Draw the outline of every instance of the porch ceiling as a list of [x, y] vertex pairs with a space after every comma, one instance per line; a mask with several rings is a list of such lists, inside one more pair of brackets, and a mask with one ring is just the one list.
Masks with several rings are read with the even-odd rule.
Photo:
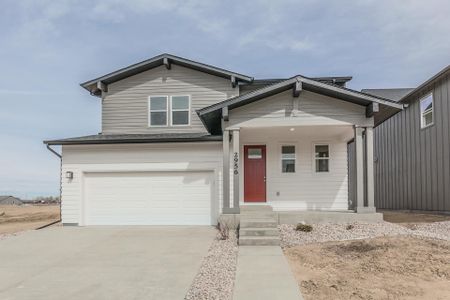
[[333, 140], [347, 142], [354, 138], [354, 131], [353, 126], [347, 125], [338, 126], [332, 125], [320, 125], [316, 126], [291, 126], [269, 127], [244, 127], [240, 128], [241, 135], [244, 136], [260, 135], [263, 131], [265, 136], [273, 136], [280, 137], [286, 141], [299, 140], [306, 137], [317, 141], [324, 140]]

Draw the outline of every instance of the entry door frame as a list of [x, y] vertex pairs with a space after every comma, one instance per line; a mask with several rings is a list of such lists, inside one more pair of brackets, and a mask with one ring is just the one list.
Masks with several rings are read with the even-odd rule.
[[[255, 203], [253, 204], [267, 203], [267, 148], [266, 144], [260, 143], [249, 143], [243, 145], [243, 170], [243, 203], [248, 204]], [[259, 147], [263, 149], [262, 154], [263, 152], [264, 166], [264, 199], [260, 201], [250, 201], [246, 200], [245, 194], [246, 186], [245, 174], [246, 170], [246, 163], [248, 159], [247, 156], [248, 152], [247, 148], [256, 148]]]

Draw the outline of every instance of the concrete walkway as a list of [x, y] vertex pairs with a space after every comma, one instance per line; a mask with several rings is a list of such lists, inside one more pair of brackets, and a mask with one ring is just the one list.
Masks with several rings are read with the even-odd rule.
[[234, 293], [233, 300], [248, 300], [255, 299], [260, 300], [269, 299], [274, 300], [278, 299], [283, 300], [299, 300], [303, 299], [299, 290], [297, 283], [283, 254], [280, 246], [240, 246], [239, 250]]

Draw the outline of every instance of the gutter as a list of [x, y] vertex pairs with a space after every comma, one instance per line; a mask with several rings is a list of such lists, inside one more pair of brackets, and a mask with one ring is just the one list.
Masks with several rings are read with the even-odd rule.
[[49, 147], [52, 145], [83, 145], [88, 144], [92, 145], [101, 144], [132, 144], [147, 143], [151, 144], [156, 143], [180, 143], [203, 142], [218, 142], [222, 141], [222, 137], [218, 135], [211, 135], [206, 137], [186, 138], [167, 138], [156, 140], [158, 139], [139, 139], [135, 138], [121, 139], [111, 139], [93, 140], [95, 139], [87, 140], [62, 140], [44, 141], [45, 144], [47, 144], [47, 148], [55, 154], [55, 155], [59, 156], [61, 155]]
[[62, 155], [60, 154], [55, 150], [51, 148], [49, 144], [47, 144], [46, 147], [47, 149], [58, 157], [60, 161], [60, 191], [59, 195], [60, 197], [60, 201], [59, 220], [55, 221], [41, 227], [37, 228], [37, 230], [42, 229], [57, 223], [62, 221]]
[[50, 147], [50, 144], [47, 144], [46, 147], [47, 149], [60, 158], [61, 161], [62, 159], [62, 155], [60, 154]]

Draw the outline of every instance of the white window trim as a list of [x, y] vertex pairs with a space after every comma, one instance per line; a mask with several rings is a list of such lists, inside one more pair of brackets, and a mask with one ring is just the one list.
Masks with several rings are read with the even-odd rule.
[[[170, 126], [175, 127], [183, 127], [190, 126], [191, 122], [191, 95], [171, 95], [170, 98]], [[186, 111], [186, 109], [172, 109], [172, 98], [174, 97], [188, 97], [188, 124], [178, 124], [174, 125], [173, 122], [172, 112], [181, 111]]]
[[[328, 142], [314, 142], [312, 148], [312, 170], [314, 174], [330, 174], [331, 172], [331, 152], [332, 154], [331, 148], [331, 144]], [[328, 158], [316, 158], [315, 155], [316, 150], [316, 146], [328, 146]], [[316, 160], [318, 160], [319, 159], [323, 159], [321, 160], [327, 159], [328, 161], [328, 171], [324, 172], [318, 172], [316, 169]]]
[[[422, 97], [419, 102], [419, 107], [420, 119], [421, 129], [425, 129], [429, 127], [434, 125], [434, 96], [432, 92], [430, 92]], [[429, 96], [431, 96], [432, 106], [431, 110], [428, 111], [432, 113], [432, 122], [429, 124], [425, 125], [424, 122], [424, 112], [426, 112], [427, 111], [422, 112], [422, 108], [421, 107], [422, 102], [426, 100]]]
[[[298, 171], [298, 164], [297, 166], [298, 160], [298, 155], [297, 157], [298, 148], [296, 143], [281, 143], [280, 145], [279, 143], [279, 147], [280, 161], [279, 159], [280, 166], [280, 170], [281, 174], [285, 175], [289, 175], [296, 174]], [[294, 172], [283, 172], [282, 163], [283, 160], [292, 160], [290, 159], [283, 159], [282, 147], [284, 146], [294, 146], [295, 151], [294, 154]]]
[[[152, 96], [148, 96], [148, 111], [147, 109], [148, 117], [148, 127], [166, 127], [168, 126], [169, 116], [169, 110], [170, 112], [169, 105], [169, 97], [166, 95], [150, 95]], [[166, 112], [166, 124], [164, 125], [152, 125], [151, 122], [151, 112]], [[166, 99], [166, 110], [151, 110], [151, 98], [155, 98], [158, 97], [165, 97]]]

